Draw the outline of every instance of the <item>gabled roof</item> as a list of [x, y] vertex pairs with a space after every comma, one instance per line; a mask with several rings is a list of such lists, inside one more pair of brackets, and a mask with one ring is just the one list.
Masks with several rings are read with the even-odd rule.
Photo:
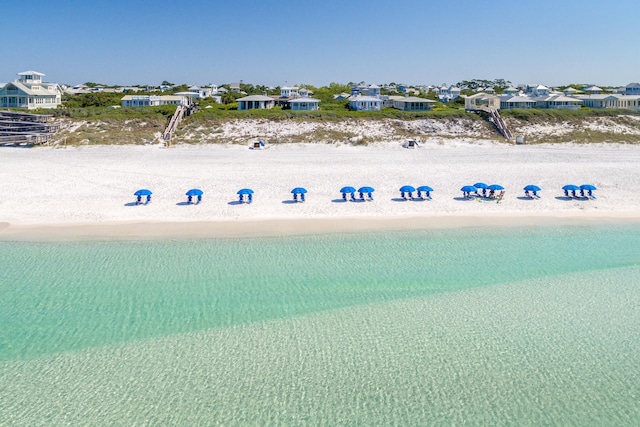
[[301, 98], [297, 98], [290, 100], [289, 99], [289, 103], [301, 103], [305, 102], [310, 103], [308, 102], [314, 103], [318, 103], [321, 101], [318, 99], [307, 97], [299, 97]]
[[519, 96], [503, 95], [499, 97], [501, 101], [501, 102], [520, 103], [536, 103], [535, 99], [529, 97], [523, 96]]
[[32, 75], [45, 76], [45, 74], [35, 71], [26, 71], [16, 74], [20, 76], [28, 75]]
[[249, 96], [237, 99], [237, 101], [274, 101], [274, 99], [270, 97], [261, 95], [251, 95]]
[[[37, 96], [45, 96], [43, 95], [51, 96], [55, 96], [58, 94], [56, 91], [48, 90], [49, 83], [36, 84], [32, 85], [38, 87], [38, 89], [33, 90], [30, 84], [25, 84], [19, 81], [13, 81], [5, 86], [13, 85], [14, 86], [28, 95]], [[53, 86], [57, 86], [55, 83]]]
[[625, 87], [628, 88], [640, 88], [640, 83], [630, 83]]
[[350, 101], [367, 101], [372, 102], [370, 101], [382, 102], [381, 99], [375, 97], [367, 96], [358, 96], [351, 98]]
[[414, 97], [399, 97], [399, 99], [398, 100], [395, 96], [393, 100], [393, 101], [404, 102], [421, 102], [432, 103], [436, 103], [436, 101], [424, 98]]

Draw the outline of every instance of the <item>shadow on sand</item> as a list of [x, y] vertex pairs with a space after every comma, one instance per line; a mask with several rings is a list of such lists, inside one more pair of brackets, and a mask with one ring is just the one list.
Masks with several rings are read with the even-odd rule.
[[235, 200], [233, 201], [228, 202], [228, 205], [239, 205], [246, 204], [237, 200]]

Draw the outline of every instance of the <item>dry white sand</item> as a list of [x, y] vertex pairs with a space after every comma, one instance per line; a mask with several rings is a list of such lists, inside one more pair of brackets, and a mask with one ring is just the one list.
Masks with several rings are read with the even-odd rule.
[[[535, 223], [553, 221], [585, 221], [610, 218], [640, 219], [640, 145], [507, 145], [481, 141], [449, 141], [440, 144], [435, 140], [413, 150], [403, 148], [397, 143], [383, 143], [366, 146], [319, 144], [292, 144], [272, 146], [265, 150], [250, 150], [246, 145], [126, 146], [4, 148], [0, 150], [2, 187], [0, 194], [0, 237], [11, 238], [20, 235], [39, 236], [46, 232], [68, 236], [91, 235], [145, 236], [273, 234], [408, 227]], [[503, 184], [507, 191], [501, 203], [493, 201], [461, 200], [460, 187], [478, 182]], [[342, 203], [339, 189], [348, 185], [358, 188], [367, 185], [375, 187], [374, 202]], [[596, 200], [564, 200], [561, 187], [569, 183], [578, 185], [588, 183], [597, 186]], [[399, 187], [428, 185], [435, 189], [432, 201], [399, 201]], [[142, 187], [153, 191], [152, 204], [135, 207], [133, 193]], [[186, 205], [185, 193], [191, 187], [205, 191], [201, 205]], [[245, 186], [255, 191], [253, 204], [237, 204], [236, 192]], [[290, 190], [298, 185], [308, 189], [306, 203], [291, 203]], [[543, 189], [540, 200], [525, 199], [522, 187], [534, 183]]]

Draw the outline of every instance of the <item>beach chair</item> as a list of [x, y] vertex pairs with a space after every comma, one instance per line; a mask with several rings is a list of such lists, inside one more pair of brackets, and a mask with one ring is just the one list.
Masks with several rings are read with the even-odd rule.
[[347, 199], [347, 193], [342, 193], [342, 198], [346, 203]]
[[252, 194], [248, 194], [247, 197], [248, 195], [247, 200], [248, 198], [247, 203], [250, 204], [252, 203]]
[[136, 205], [138, 205], [142, 204], [142, 196], [138, 195], [136, 201]]
[[305, 197], [304, 193], [301, 193], [300, 196], [300, 201], [301, 203], [305, 202]]
[[188, 197], [188, 204], [192, 204], [193, 202], [192, 197], [190, 194]]
[[200, 204], [202, 200], [202, 196], [200, 195], [198, 195], [197, 198], [196, 204]]
[[351, 201], [354, 202], [356, 201], [355, 194], [356, 193], [351, 193]]
[[151, 195], [148, 195], [144, 204], [147, 205], [151, 202]]

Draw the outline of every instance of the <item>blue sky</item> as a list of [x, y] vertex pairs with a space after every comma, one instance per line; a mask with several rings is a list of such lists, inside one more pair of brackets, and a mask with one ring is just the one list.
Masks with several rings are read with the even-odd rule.
[[[514, 83], [539, 83], [550, 85], [585, 83], [614, 86], [640, 81], [640, 1], [636, 0], [489, 0], [228, 0], [156, 1], [124, 0], [74, 2], [54, 0], [33, 0], [28, 3], [15, 1], [5, 2], [2, 8], [0, 82], [15, 80], [17, 72], [33, 70], [45, 73], [47, 81], [74, 84], [90, 81], [107, 84], [158, 84], [163, 81], [201, 85], [235, 82], [270, 85], [301, 84], [326, 85], [332, 82], [348, 82], [424, 84], [452, 84], [462, 80], [503, 78]], [[40, 31], [28, 30], [35, 25], [43, 25]]]

